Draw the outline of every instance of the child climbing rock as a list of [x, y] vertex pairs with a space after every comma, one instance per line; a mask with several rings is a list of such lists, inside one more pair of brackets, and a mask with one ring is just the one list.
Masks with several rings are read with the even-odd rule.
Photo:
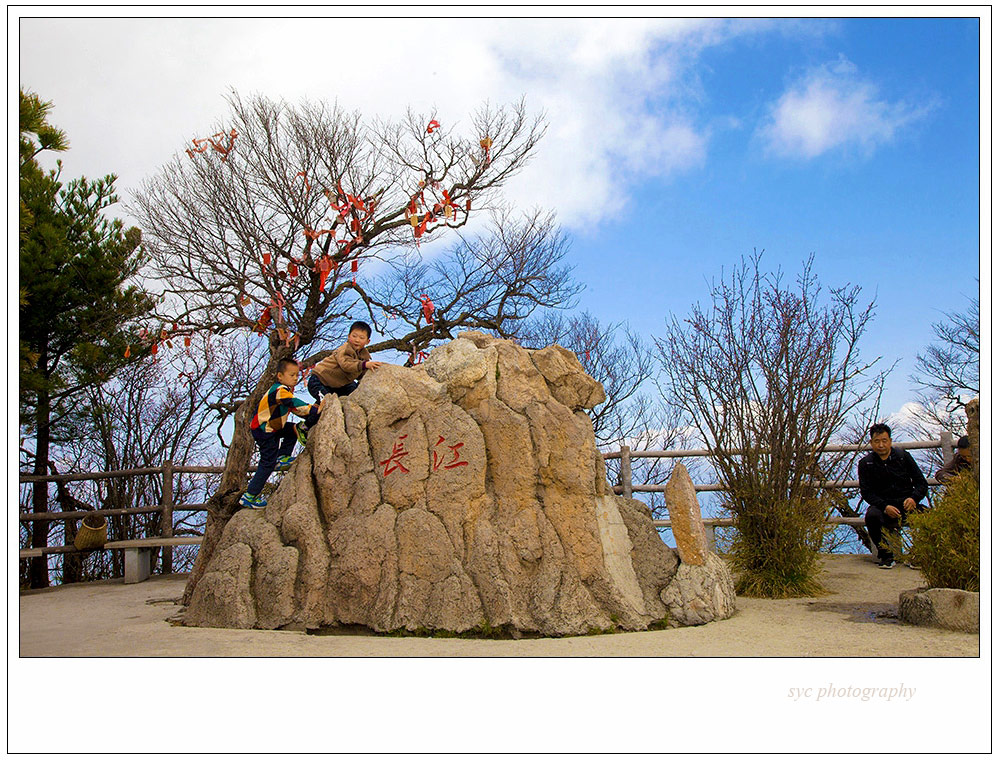
[[294, 390], [299, 378], [299, 365], [294, 359], [283, 359], [278, 362], [275, 382], [261, 401], [257, 411], [250, 425], [250, 431], [260, 450], [260, 455], [257, 469], [240, 501], [241, 507], [262, 508], [268, 503], [262, 494], [263, 486], [275, 469], [280, 471], [287, 470], [295, 459], [292, 453], [297, 439], [296, 426], [287, 420], [290, 411], [304, 419], [305, 431], [316, 424], [324, 404], [310, 404], [295, 397]]
[[359, 320], [351, 325], [347, 341], [314, 367], [307, 384], [309, 392], [319, 401], [325, 394], [334, 393], [340, 396], [346, 396], [357, 388], [359, 380], [367, 370], [380, 367], [383, 363], [372, 360], [366, 347], [370, 341], [371, 326]]

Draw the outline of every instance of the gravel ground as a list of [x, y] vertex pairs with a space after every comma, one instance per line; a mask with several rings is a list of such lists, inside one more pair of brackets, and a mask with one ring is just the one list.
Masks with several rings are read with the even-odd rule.
[[734, 617], [702, 626], [659, 631], [578, 637], [510, 640], [392, 637], [357, 632], [329, 636], [290, 631], [227, 630], [173, 626], [167, 621], [181, 610], [177, 603], [186, 582], [186, 575], [156, 577], [130, 586], [117, 581], [70, 585], [19, 594], [19, 656], [72, 656], [652, 656], [979, 656], [980, 636], [900, 624], [896, 617], [899, 591], [925, 585], [920, 573], [904, 566], [881, 571], [868, 555], [824, 555], [823, 582], [830, 593], [821, 597], [778, 600], [739, 598]]

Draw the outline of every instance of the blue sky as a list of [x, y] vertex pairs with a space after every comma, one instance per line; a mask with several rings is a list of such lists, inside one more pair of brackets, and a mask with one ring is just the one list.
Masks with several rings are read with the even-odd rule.
[[[869, 298], [877, 297], [878, 316], [863, 344], [869, 355], [900, 360], [887, 393], [885, 409], [894, 410], [911, 398], [907, 378], [915, 355], [931, 337], [931, 325], [946, 310], [965, 308], [966, 297], [976, 292], [979, 269], [978, 192], [978, 88], [977, 25], [975, 21], [927, 19], [921, 20], [848, 20], [829, 24], [823, 34], [803, 37], [785, 35], [734, 41], [706, 52], [696, 72], [702, 92], [700, 121], [738, 120], [736, 125], [713, 134], [701, 165], [667, 178], [648, 178], [632, 188], [633, 204], [593, 235], [578, 235], [573, 250], [581, 263], [577, 274], [589, 285], [582, 303], [600, 314], [619, 315], [644, 335], [661, 333], [666, 313], [686, 314], [690, 303], [707, 298], [708, 282], [754, 248], [765, 250], [764, 263], [794, 273], [813, 251], [816, 271], [826, 285], [858, 284]], [[819, 142], [812, 153], [775, 151], [760, 134], [775, 101], [802, 82], [823, 78], [839, 87], [843, 96], [865, 86], [870, 92], [867, 111], [877, 102], [908, 110], [909, 119], [884, 138], [844, 137], [840, 144]]]
[[550, 128], [534, 160], [506, 189], [513, 204], [553, 208], [572, 239], [571, 259], [586, 290], [579, 303], [604, 321], [624, 321], [649, 340], [708, 293], [708, 282], [754, 249], [765, 250], [764, 265], [793, 275], [812, 252], [818, 277], [828, 286], [855, 283], [879, 303], [878, 315], [863, 344], [865, 354], [899, 362], [886, 393], [884, 411], [896, 411], [913, 396], [908, 378], [915, 356], [932, 337], [930, 325], [947, 311], [964, 309], [979, 274], [979, 23], [977, 18], [797, 18], [407, 19], [347, 18], [348, 9], [335, 18], [251, 18], [267, 11], [246, 9], [228, 18], [56, 18], [52, 9], [19, 21], [18, 82], [55, 104], [51, 120], [69, 133], [72, 149], [62, 157], [68, 176], [117, 172], [122, 198], [197, 135], [203, 134], [227, 113], [222, 97], [229, 87], [279, 98], [334, 99], [367, 115], [392, 116], [405, 107], [435, 111], [444, 127], [458, 127], [482, 101], [511, 102], [524, 95], [529, 109], [545, 111]]

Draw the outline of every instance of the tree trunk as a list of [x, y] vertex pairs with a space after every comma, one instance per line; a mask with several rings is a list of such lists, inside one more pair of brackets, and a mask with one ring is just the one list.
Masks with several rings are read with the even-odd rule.
[[[62, 584], [79, 582], [82, 578], [83, 561], [84, 557], [82, 553], [65, 553], [62, 557]], [[94, 508], [77, 499], [71, 494], [69, 484], [60, 481], [57, 485], [57, 500], [62, 511], [67, 513], [82, 510], [90, 510]], [[64, 544], [68, 545], [73, 544], [77, 534], [77, 519], [73, 518], [64, 521]]]
[[256, 446], [248, 428], [261, 400], [274, 382], [277, 360], [289, 353], [285, 347], [283, 351], [274, 337], [271, 341], [271, 360], [253, 392], [237, 409], [234, 415], [234, 426], [232, 440], [229, 446], [219, 487], [207, 502], [207, 516], [203, 540], [182, 597], [182, 605], [189, 604], [196, 586], [204, 574], [227, 522], [239, 508], [238, 502], [247, 485], [249, 464]]
[[[36, 425], [36, 447], [33, 475], [46, 475], [48, 468], [50, 441], [49, 419], [50, 415], [50, 397], [46, 388], [38, 392], [35, 421]], [[31, 558], [29, 575], [31, 588], [49, 587], [48, 568], [48, 557]], [[48, 496], [48, 482], [37, 482], [33, 485], [32, 496], [32, 513], [47, 512]], [[44, 547], [48, 546], [49, 521], [34, 521], [32, 525], [32, 547]], [[43, 355], [39, 360], [40, 367], [45, 360]]]
[[[83, 553], [65, 553], [62, 557], [63, 568], [62, 571], [62, 584], [76, 583], [80, 581], [82, 576], [83, 557]], [[76, 519], [64, 521], [65, 541], [65, 545], [73, 544], [77, 533]]]

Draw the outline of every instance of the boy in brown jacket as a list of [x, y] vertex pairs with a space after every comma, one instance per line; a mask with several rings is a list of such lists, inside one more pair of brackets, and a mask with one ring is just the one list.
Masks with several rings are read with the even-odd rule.
[[314, 366], [307, 383], [308, 390], [319, 402], [325, 394], [334, 393], [341, 397], [347, 395], [357, 388], [359, 380], [367, 370], [379, 367], [384, 363], [372, 361], [370, 354], [366, 348], [371, 338], [371, 327], [367, 323], [359, 321], [352, 324], [346, 342], [332, 353]]

